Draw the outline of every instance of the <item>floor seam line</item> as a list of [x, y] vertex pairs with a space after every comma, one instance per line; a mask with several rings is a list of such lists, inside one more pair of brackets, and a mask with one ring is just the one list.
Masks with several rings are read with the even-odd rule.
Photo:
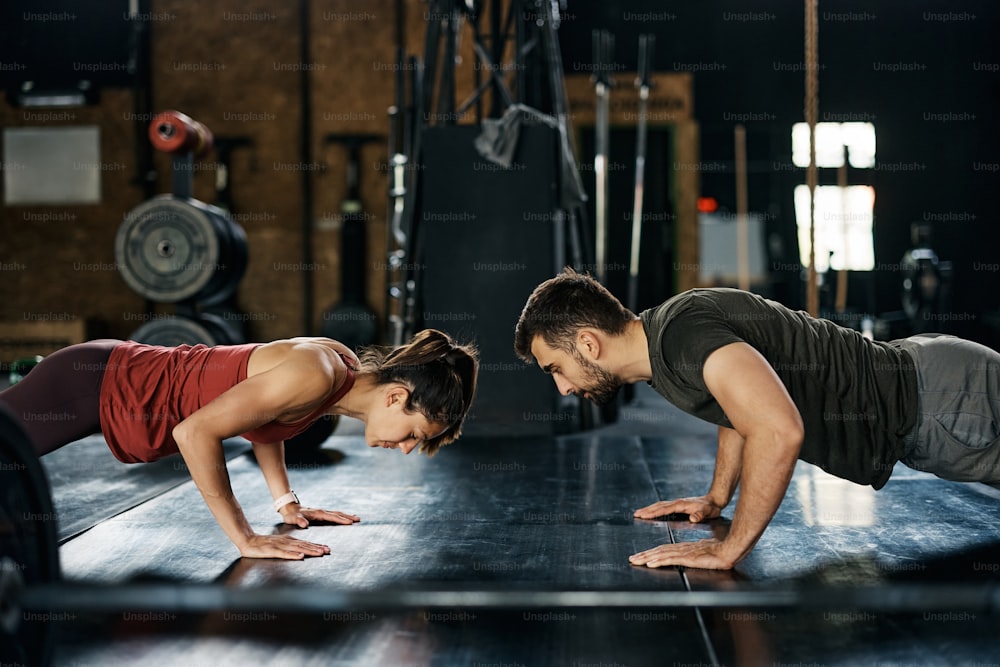
[[[693, 609], [699, 629], [710, 663], [716, 667], [720, 664], [714, 647], [709, 636], [700, 607], [694, 607]], [[656, 486], [646, 455], [643, 436], [634, 436], [638, 441], [642, 463], [644, 467], [650, 484], [658, 501], [663, 500]], [[680, 567], [677, 571], [685, 590], [690, 593], [692, 589], [684, 568]], [[666, 526], [668, 536], [672, 545], [677, 543], [674, 532], [668, 522]]]

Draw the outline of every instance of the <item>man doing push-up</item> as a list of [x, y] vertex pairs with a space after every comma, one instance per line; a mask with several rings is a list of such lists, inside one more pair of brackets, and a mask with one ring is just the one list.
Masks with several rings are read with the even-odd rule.
[[534, 289], [515, 327], [516, 354], [551, 374], [562, 395], [577, 394], [599, 403], [611, 400], [621, 384], [645, 381], [678, 408], [719, 426], [716, 465], [710, 489], [704, 496], [658, 502], [634, 512], [637, 518], [650, 519], [675, 513], [687, 514], [693, 523], [718, 517], [740, 485], [741, 489], [727, 537], [665, 545], [630, 556], [632, 564], [654, 567], [674, 565], [728, 570], [752, 551], [784, 497], [798, 458], [837, 476], [878, 490], [886, 484], [897, 461], [949, 480], [983, 482], [1000, 487], [1000, 354], [987, 347], [952, 336], [924, 335], [889, 342], [871, 341], [855, 331], [741, 290], [722, 288], [689, 290], [635, 316], [594, 279], [568, 269]]

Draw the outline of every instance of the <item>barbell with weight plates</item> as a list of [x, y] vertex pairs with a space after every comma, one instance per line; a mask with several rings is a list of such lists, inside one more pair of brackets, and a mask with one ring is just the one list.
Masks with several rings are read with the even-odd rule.
[[202, 313], [192, 317], [179, 314], [149, 321], [139, 327], [129, 336], [130, 340], [151, 345], [173, 347], [184, 344], [192, 345], [203, 344], [208, 346], [221, 345], [233, 345], [245, 342], [237, 329], [218, 315], [213, 313]]
[[144, 611], [190, 615], [220, 612], [264, 612], [294, 614], [320, 614], [367, 611], [399, 611], [433, 609], [473, 609], [511, 611], [534, 609], [692, 609], [696, 608], [836, 610], [916, 613], [931, 610], [1000, 614], [1000, 591], [994, 583], [923, 585], [886, 585], [852, 588], [817, 585], [780, 589], [770, 588], [690, 591], [606, 590], [519, 590], [507, 582], [503, 589], [459, 590], [390, 588], [370, 591], [342, 590], [313, 586], [270, 586], [251, 588], [189, 583], [100, 585], [60, 581], [54, 509], [44, 471], [19, 421], [0, 404], [0, 624], [0, 659], [4, 664], [48, 665], [54, 639], [51, 620], [59, 615], [81, 613], [104, 614]]
[[216, 316], [216, 321], [220, 323], [223, 333], [222, 338], [230, 342], [225, 344], [242, 344], [248, 342], [250, 338], [247, 325], [248, 320], [252, 319], [247, 314], [225, 305], [219, 305], [200, 310], [202, 315]]
[[192, 345], [200, 344], [211, 346], [218, 344], [215, 334], [208, 326], [196, 320], [183, 316], [169, 316], [158, 319], [154, 319], [140, 326], [130, 335], [129, 339], [144, 344], [168, 347], [174, 347], [185, 344]]
[[196, 318], [211, 331], [217, 345], [238, 345], [246, 342], [244, 334], [240, 330], [238, 324], [227, 320], [222, 316], [216, 313], [202, 312]]
[[118, 229], [115, 241], [116, 261], [123, 279], [137, 294], [154, 301], [168, 303], [191, 301], [206, 305], [222, 303], [234, 293], [246, 270], [248, 253], [245, 231], [222, 210], [193, 199], [178, 198], [173, 195], [162, 195], [144, 202], [130, 211]]
[[54, 509], [46, 477], [31, 443], [18, 421], [4, 405], [0, 404], [0, 630], [4, 634], [0, 643], [0, 663], [34, 665], [47, 664], [52, 625], [37, 615], [25, 615], [17, 601], [23, 588], [55, 582], [59, 577], [58, 548]]

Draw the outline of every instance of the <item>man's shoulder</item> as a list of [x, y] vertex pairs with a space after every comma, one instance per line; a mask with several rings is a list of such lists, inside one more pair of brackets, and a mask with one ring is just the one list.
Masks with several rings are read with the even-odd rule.
[[659, 305], [642, 312], [640, 316], [646, 321], [658, 321], [667, 320], [683, 312], [713, 311], [718, 312], [720, 308], [731, 308], [741, 303], [756, 303], [764, 300], [751, 293], [732, 288], [718, 287], [714, 288], [695, 288], [687, 290], [671, 297]]

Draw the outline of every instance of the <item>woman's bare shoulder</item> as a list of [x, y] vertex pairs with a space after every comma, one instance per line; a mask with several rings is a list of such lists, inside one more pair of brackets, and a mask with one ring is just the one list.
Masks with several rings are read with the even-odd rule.
[[255, 350], [248, 365], [248, 376], [268, 371], [283, 363], [291, 363], [313, 367], [327, 374], [338, 374], [344, 365], [334, 346], [336, 342], [328, 338], [310, 337], [296, 337], [292, 338], [276, 340], [262, 345]]

